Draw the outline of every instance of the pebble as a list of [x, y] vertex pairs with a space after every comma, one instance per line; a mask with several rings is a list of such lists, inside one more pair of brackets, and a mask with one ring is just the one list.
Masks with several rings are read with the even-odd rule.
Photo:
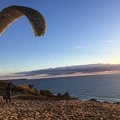
[[120, 104], [115, 104], [109, 103], [111, 104], [99, 102], [94, 101], [90, 101], [72, 100], [62, 100], [58, 101], [52, 100], [54, 101], [48, 100], [14, 100], [10, 103], [8, 103], [2, 102], [0, 105], [0, 120], [78, 120], [82, 119], [87, 120], [96, 120], [109, 119], [113, 119], [115, 120], [120, 119]]

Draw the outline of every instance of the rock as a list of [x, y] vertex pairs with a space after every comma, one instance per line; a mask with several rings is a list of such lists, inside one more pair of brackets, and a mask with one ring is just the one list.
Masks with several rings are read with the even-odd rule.
[[95, 99], [91, 99], [88, 101], [98, 101]]

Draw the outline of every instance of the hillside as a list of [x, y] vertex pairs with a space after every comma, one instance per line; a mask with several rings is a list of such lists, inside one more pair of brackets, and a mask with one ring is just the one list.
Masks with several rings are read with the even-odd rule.
[[[74, 99], [76, 98], [71, 98], [69, 94], [69, 93], [66, 92], [65, 94], [57, 93], [59, 94], [55, 95], [48, 90], [38, 90], [33, 86], [35, 85], [28, 85], [26, 84], [17, 86], [13, 84], [12, 87], [11, 92], [12, 98], [17, 99], [30, 99], [45, 100], [57, 100], [70, 99]], [[4, 87], [8, 84], [8, 82], [0, 81], [0, 94], [2, 97], [2, 91]]]

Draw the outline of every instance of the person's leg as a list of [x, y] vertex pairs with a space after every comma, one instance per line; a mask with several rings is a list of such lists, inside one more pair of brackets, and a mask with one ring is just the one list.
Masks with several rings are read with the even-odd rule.
[[9, 102], [11, 102], [11, 96], [9, 96]]
[[11, 97], [9, 92], [8, 97], [9, 102], [11, 102]]
[[8, 96], [6, 96], [6, 97], [5, 100], [6, 98], [5, 102], [8, 102]]

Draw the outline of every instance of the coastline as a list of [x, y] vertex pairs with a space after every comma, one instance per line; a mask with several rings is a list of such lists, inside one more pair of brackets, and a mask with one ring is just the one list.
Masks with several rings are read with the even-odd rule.
[[0, 107], [0, 119], [3, 120], [5, 119], [8, 120], [12, 119], [17, 120], [17, 119], [22, 120], [62, 120], [70, 120], [68, 119], [75, 120], [101, 120], [105, 119], [107, 120], [112, 119], [116, 120], [120, 119], [120, 103], [115, 103], [101, 102], [92, 100], [92, 99], [88, 101], [76, 100], [20, 100], [12, 99], [14, 100], [10, 103], [1, 102]]
[[[34, 84], [35, 88], [38, 90], [42, 89], [45, 90], [49, 90], [53, 92], [51, 93], [57, 94], [58, 92], [62, 93], [67, 92], [69, 92], [71, 96], [82, 100], [88, 100], [92, 98], [94, 98], [100, 101], [116, 102], [120, 102], [120, 98], [119, 93], [120, 95], [119, 86], [119, 81], [120, 75], [100, 76], [96, 75], [98, 76], [93, 75], [95, 76], [77, 77], [63, 78], [51, 79], [35, 80], [13, 81], [16, 85], [25, 84]], [[86, 87], [83, 87], [84, 86]]]
[[[81, 100], [76, 98], [72, 98], [67, 92], [64, 94], [58, 93], [57, 95], [53, 95], [49, 90], [41, 90], [37, 91], [35, 87], [34, 89], [34, 85], [28, 84], [30, 85], [25, 85], [27, 84], [18, 86], [13, 85], [12, 90], [12, 102], [8, 103], [2, 101], [2, 95], [0, 98], [1, 98], [0, 105], [0, 120], [111, 120], [116, 120], [120, 119], [120, 102], [112, 103], [110, 103], [106, 101], [102, 102], [95, 99], [85, 100]], [[0, 86], [1, 84], [1, 91], [3, 87], [3, 86], [7, 84], [6, 82], [1, 81]]]

